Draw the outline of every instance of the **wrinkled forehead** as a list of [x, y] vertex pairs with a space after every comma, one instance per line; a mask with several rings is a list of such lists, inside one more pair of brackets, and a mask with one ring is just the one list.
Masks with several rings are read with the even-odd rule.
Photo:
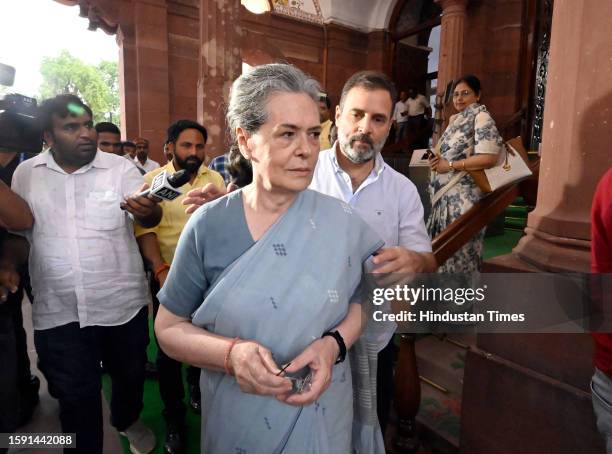
[[319, 126], [319, 110], [316, 102], [306, 93], [298, 93], [276, 92], [267, 97], [265, 106], [266, 112], [266, 122], [274, 126], [278, 124], [292, 124], [307, 129], [317, 126]]

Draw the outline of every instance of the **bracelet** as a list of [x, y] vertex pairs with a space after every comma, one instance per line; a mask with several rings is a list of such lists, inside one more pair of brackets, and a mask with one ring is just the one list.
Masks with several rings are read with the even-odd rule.
[[462, 170], [465, 171], [466, 169], [466, 159], [462, 160]]
[[344, 340], [337, 330], [332, 332], [325, 332], [321, 337], [331, 336], [335, 339], [338, 345], [339, 349], [339, 354], [335, 364], [341, 363], [345, 360], [347, 351], [346, 346]]
[[154, 277], [159, 283], [159, 276], [162, 272], [170, 269], [170, 265], [166, 263], [163, 263], [156, 268], [155, 268], [154, 273]]
[[230, 370], [229, 365], [229, 360], [232, 350], [237, 343], [239, 343], [240, 339], [239, 337], [235, 337], [232, 341], [225, 355], [224, 360], [224, 368], [227, 374], [234, 376], [233, 371]]
[[448, 160], [450, 161], [448, 161], [449, 165], [449, 168], [454, 171], [455, 170], [453, 161]]

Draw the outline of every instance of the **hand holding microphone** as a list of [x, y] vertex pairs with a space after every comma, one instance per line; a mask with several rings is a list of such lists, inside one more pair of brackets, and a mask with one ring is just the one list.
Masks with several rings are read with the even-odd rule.
[[171, 175], [165, 170], [156, 175], [153, 180], [150, 188], [138, 194], [137, 197], [142, 197], [153, 196], [159, 199], [170, 201], [181, 195], [180, 187], [187, 183], [191, 179], [191, 175], [189, 171], [185, 169], [178, 171]]
[[121, 209], [125, 210], [132, 214], [137, 218], [143, 218], [149, 216], [156, 205], [161, 201], [166, 200], [170, 201], [181, 195], [180, 187], [189, 182], [191, 175], [188, 171], [183, 169], [171, 175], [166, 171], [160, 172], [153, 180], [150, 188], [146, 183], [141, 187], [139, 192], [132, 196], [126, 198], [121, 204]]

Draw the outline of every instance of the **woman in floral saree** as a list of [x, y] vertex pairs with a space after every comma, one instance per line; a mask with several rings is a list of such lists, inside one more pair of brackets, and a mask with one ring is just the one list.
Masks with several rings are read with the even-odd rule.
[[[382, 440], [376, 419], [360, 419], [353, 412], [353, 386], [373, 388], [374, 383], [363, 383], [363, 368], [368, 368], [367, 356], [351, 355], [361, 368], [344, 359], [347, 349], [358, 346], [363, 326], [361, 310], [356, 291], [360, 283], [364, 263], [382, 244], [377, 235], [343, 202], [307, 189], [317, 161], [320, 129], [317, 105], [319, 88], [316, 82], [291, 65], [272, 64], [258, 67], [233, 82], [227, 116], [230, 131], [244, 157], [252, 161], [253, 183], [197, 209], [183, 230], [169, 276], [158, 297], [162, 305], [156, 320], [156, 330], [161, 347], [171, 356], [202, 368], [200, 385], [202, 393], [202, 452], [207, 454], [342, 453], [382, 453]], [[307, 377], [310, 372], [311, 380], [291, 380], [289, 376]], [[362, 381], [353, 383], [353, 373]]]
[[[427, 229], [432, 239], [473, 206], [484, 195], [468, 173], [457, 182], [444, 189], [451, 181], [457, 172], [484, 169], [492, 167], [496, 164], [503, 142], [498, 132], [494, 121], [484, 105], [479, 104], [481, 93], [480, 81], [474, 76], [469, 75], [461, 78], [455, 83], [453, 93], [453, 103], [458, 113], [450, 117], [449, 124], [439, 141], [438, 153], [429, 161], [432, 172], [430, 191], [432, 198], [432, 210], [427, 223]], [[439, 273], [467, 273], [479, 270], [482, 259], [482, 246], [484, 235], [484, 228], [454, 255], [438, 268]], [[436, 194], [441, 191], [447, 191], [441, 196]]]

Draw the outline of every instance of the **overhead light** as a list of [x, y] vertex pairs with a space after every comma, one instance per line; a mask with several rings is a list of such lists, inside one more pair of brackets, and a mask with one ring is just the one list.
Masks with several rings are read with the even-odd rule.
[[241, 4], [249, 11], [254, 14], [262, 14], [271, 11], [269, 0], [241, 0]]

